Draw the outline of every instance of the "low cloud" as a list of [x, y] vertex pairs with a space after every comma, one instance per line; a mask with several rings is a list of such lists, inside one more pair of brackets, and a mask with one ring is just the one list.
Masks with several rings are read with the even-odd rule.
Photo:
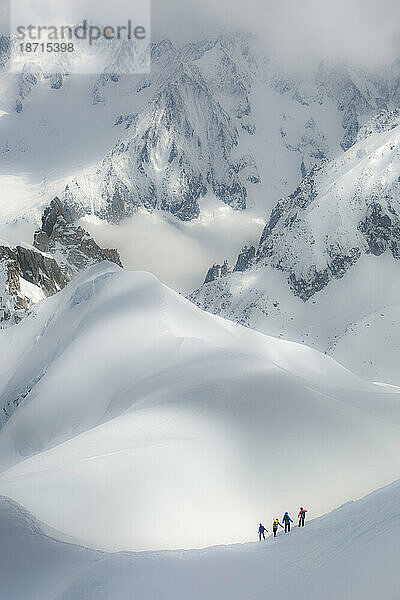
[[400, 4], [397, 0], [279, 0], [248, 0], [244, 3], [240, 0], [204, 0], [200, 2], [184, 0], [153, 0], [152, 7], [153, 36], [157, 38], [170, 37], [178, 41], [186, 41], [216, 34], [219, 30], [241, 28], [256, 33], [264, 43], [269, 52], [288, 64], [296, 66], [325, 58], [339, 61], [346, 60], [354, 64], [376, 65], [393, 62], [399, 56], [400, 36], [399, 32]]
[[[396, 0], [248, 0], [165, 0], [116, 0], [111, 4], [94, 0], [58, 0], [57, 5], [50, 6], [47, 0], [32, 0], [29, 5], [30, 13], [37, 14], [38, 20], [51, 21], [62, 13], [69, 22], [75, 16], [81, 17], [86, 10], [93, 19], [110, 21], [110, 11], [114, 22], [128, 18], [140, 20], [151, 4], [152, 26], [152, 39], [171, 38], [176, 44], [216, 36], [223, 29], [241, 29], [254, 32], [265, 46], [269, 54], [277, 57], [279, 61], [290, 67], [309, 67], [310, 62], [319, 62], [322, 58], [368, 66], [391, 63], [400, 56], [400, 2]], [[11, 0], [13, 15], [26, 15], [26, 0]]]

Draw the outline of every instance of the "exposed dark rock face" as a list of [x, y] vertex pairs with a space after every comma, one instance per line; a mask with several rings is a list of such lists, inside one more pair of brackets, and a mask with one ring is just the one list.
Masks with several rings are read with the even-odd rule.
[[0, 245], [0, 260], [4, 265], [6, 262], [9, 267], [6, 272], [9, 272], [9, 277], [8, 282], [9, 282], [12, 293], [16, 293], [20, 289], [19, 284], [15, 277], [15, 273], [17, 272], [18, 268], [14, 251], [10, 247], [6, 246]]
[[104, 260], [108, 260], [122, 266], [118, 252], [114, 249], [101, 249], [89, 234], [83, 228], [67, 221], [69, 217], [65, 213], [61, 201], [56, 196], [44, 213], [42, 219], [42, 228], [34, 233], [34, 246], [43, 252], [56, 255], [65, 274], [66, 279], [70, 280], [74, 274], [83, 270], [93, 264]]
[[371, 205], [368, 215], [365, 220], [359, 224], [359, 229], [366, 237], [369, 250], [372, 254], [378, 256], [382, 254], [389, 248], [395, 258], [400, 258], [400, 220], [399, 216], [391, 206], [388, 201], [386, 211], [385, 211], [382, 205], [375, 202]]
[[28, 71], [24, 71], [26, 72], [22, 72], [19, 78], [19, 95], [21, 99], [26, 99], [30, 94], [32, 90], [33, 86], [37, 85], [38, 79], [36, 75]]
[[255, 257], [256, 253], [255, 247], [245, 245], [241, 250], [238, 256], [234, 269], [234, 271], [244, 271], [248, 269], [251, 265]]
[[206, 275], [204, 282], [204, 284], [214, 281], [220, 277], [221, 265], [215, 264], [213, 264], [209, 269]]
[[326, 287], [333, 278], [338, 279], [344, 276], [348, 269], [357, 262], [361, 255], [360, 248], [353, 248], [349, 254], [342, 254], [338, 251], [332, 250], [331, 257], [331, 261], [325, 269], [319, 270], [313, 264], [308, 271], [307, 275], [303, 277], [298, 277], [294, 271], [289, 274], [289, 283], [292, 290], [295, 295], [300, 297], [303, 301], [307, 301], [316, 293]]
[[343, 150], [345, 151], [353, 145], [357, 137], [358, 132], [360, 128], [360, 125], [358, 120], [356, 108], [352, 103], [345, 112], [343, 118], [342, 125], [345, 131], [341, 145]]
[[278, 201], [272, 211], [269, 219], [261, 235], [259, 247], [257, 251], [258, 257], [267, 256], [271, 254], [272, 250], [271, 243], [267, 242], [269, 237], [279, 222], [279, 227], [288, 227], [297, 219], [297, 211], [304, 209], [314, 201], [317, 194], [315, 178], [317, 172], [322, 170], [323, 166], [315, 166], [304, 178], [294, 192], [289, 196]]
[[27, 245], [18, 245], [14, 248], [0, 245], [0, 322], [16, 323], [23, 317], [32, 302], [31, 297], [24, 294], [21, 288], [21, 281], [29, 282], [37, 287], [36, 292], [45, 296], [51, 296], [67, 285], [74, 275], [95, 263], [108, 260], [122, 266], [118, 251], [100, 248], [89, 234], [81, 227], [69, 221], [70, 217], [66, 212], [57, 196], [45, 210], [42, 217], [42, 228], [34, 233], [34, 248]]
[[40, 252], [34, 249], [30, 249], [23, 246], [16, 246], [15, 251], [20, 273], [23, 278], [31, 283], [35, 284], [43, 290], [46, 296], [50, 296], [64, 287], [69, 282], [63, 271], [55, 259]]
[[400, 114], [400, 109], [398, 108], [391, 111], [384, 111], [380, 113], [368, 121], [364, 126], [360, 128], [358, 135], [358, 139], [361, 140], [368, 138], [368, 136], [374, 133], [388, 132], [397, 127]]
[[[49, 207], [46, 208], [42, 216], [42, 231], [49, 237], [51, 236], [54, 227], [59, 216], [65, 217], [64, 209], [58, 197], [55, 197], [52, 201]], [[45, 249], [42, 250], [46, 251]]]
[[23, 317], [23, 311], [30, 307], [30, 299], [21, 292], [21, 278], [41, 288], [46, 297], [54, 294], [67, 284], [67, 280], [62, 270], [54, 258], [45, 255], [33, 248], [19, 246], [12, 248], [5, 246], [0, 246], [0, 262], [1, 268], [0, 295], [2, 299], [0, 306], [3, 310], [0, 319], [6, 321], [17, 322]]
[[288, 281], [293, 293], [304, 301], [308, 300], [316, 293], [326, 287], [333, 278], [338, 279], [344, 276], [347, 270], [357, 262], [362, 252], [361, 248], [357, 246], [344, 250], [339, 243], [326, 247], [326, 267], [318, 269], [315, 264], [310, 264], [306, 270], [299, 273], [295, 266], [295, 257], [284, 243], [285, 236], [304, 236], [304, 243], [312, 247], [315, 242], [310, 234], [307, 223], [303, 219], [304, 212], [311, 204], [315, 202], [318, 194], [318, 178], [324, 175], [324, 164], [314, 168], [309, 172], [295, 191], [287, 198], [280, 200], [271, 212], [271, 216], [262, 233], [256, 259], [258, 264], [269, 264], [288, 273]]
[[204, 281], [204, 284], [214, 281], [226, 275], [231, 272], [229, 265], [226, 259], [223, 264], [224, 265], [214, 264], [208, 271], [206, 277]]
[[12, 321], [17, 322], [21, 319], [21, 313], [28, 307], [28, 302], [21, 294], [18, 263], [15, 254], [12, 249], [6, 246], [0, 246], [0, 328], [4, 322]]
[[10, 58], [11, 54], [11, 43], [10, 36], [8, 35], [0, 35], [0, 68], [5, 67]]
[[59, 89], [62, 87], [63, 83], [63, 77], [61, 73], [56, 73], [51, 76], [51, 88], [54, 89]]

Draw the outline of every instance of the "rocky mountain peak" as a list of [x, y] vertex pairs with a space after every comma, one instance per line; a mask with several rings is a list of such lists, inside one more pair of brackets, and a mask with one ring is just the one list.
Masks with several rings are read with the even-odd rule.
[[57, 221], [58, 217], [62, 217], [65, 219], [64, 209], [61, 202], [57, 196], [51, 202], [49, 206], [45, 210], [42, 217], [42, 225], [41, 230], [45, 233], [50, 237], [52, 235], [53, 229]]
[[214, 281], [225, 276], [231, 272], [231, 269], [227, 260], [226, 259], [222, 265], [214, 263], [210, 268], [207, 273], [204, 282], [206, 284]]
[[43, 252], [49, 253], [57, 258], [58, 262], [65, 273], [66, 277], [69, 281], [74, 275], [95, 263], [108, 260], [122, 266], [118, 252], [114, 249], [102, 249], [82, 226], [66, 221], [64, 208], [60, 200], [56, 197], [52, 201], [50, 205], [44, 212], [42, 219], [42, 228], [34, 233], [34, 246]]
[[6, 246], [0, 246], [0, 328], [2, 328], [4, 323], [20, 321], [20, 314], [28, 307], [28, 302], [21, 292], [18, 263], [15, 255], [11, 249]]
[[118, 252], [114, 249], [102, 249], [83, 228], [67, 220], [68, 216], [59, 198], [55, 197], [42, 215], [42, 227], [35, 232], [33, 246], [22, 244], [12, 247], [5, 243], [0, 242], [0, 321], [4, 324], [13, 324], [19, 322], [32, 304], [61, 290], [77, 273], [98, 262], [106, 260], [122, 266]]
[[11, 324], [18, 323], [23, 317], [30, 306], [40, 300], [55, 293], [64, 287], [68, 281], [62, 270], [54, 258], [39, 251], [35, 248], [28, 245], [18, 245], [14, 248], [4, 244], [0, 248], [0, 321], [4, 324]]
[[256, 250], [254, 246], [250, 246], [244, 245], [239, 254], [234, 268], [234, 272], [240, 271], [244, 271], [249, 269], [255, 258], [256, 254]]

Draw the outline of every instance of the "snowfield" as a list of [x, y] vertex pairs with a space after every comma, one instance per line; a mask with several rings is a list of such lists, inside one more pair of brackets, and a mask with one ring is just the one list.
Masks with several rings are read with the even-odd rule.
[[[4, 497], [0, 497], [0, 532], [6, 552], [1, 552], [0, 571], [3, 597], [19, 600], [129, 600], [136, 598], [143, 600], [188, 600], [228, 599], [233, 600], [275, 598], [282, 600], [345, 600], [392, 600], [400, 595], [400, 586], [396, 567], [399, 550], [400, 518], [399, 512], [400, 484], [396, 482], [356, 502], [350, 502], [331, 513], [307, 523], [304, 529], [295, 528], [290, 534], [279, 533], [275, 541], [271, 536], [264, 542], [212, 547], [199, 550], [135, 553], [102, 553], [58, 541], [43, 533], [39, 523], [15, 503]], [[253, 528], [256, 533], [256, 521]]]
[[188, 548], [247, 540], [256, 532], [256, 524], [304, 503], [315, 517], [352, 498], [357, 498], [397, 478], [400, 466], [400, 390], [396, 387], [369, 383], [356, 376], [329, 357], [302, 345], [273, 338], [204, 312], [145, 272], [126, 272], [112, 263], [102, 262], [79, 275], [63, 291], [37, 304], [33, 315], [0, 335], [0, 400], [8, 415], [0, 432], [0, 492], [16, 500], [47, 525], [90, 546], [110, 550], [136, 550]]

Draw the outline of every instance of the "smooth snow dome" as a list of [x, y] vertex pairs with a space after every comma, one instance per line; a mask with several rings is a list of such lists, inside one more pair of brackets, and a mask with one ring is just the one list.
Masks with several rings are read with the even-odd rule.
[[28, 392], [0, 433], [0, 492], [13, 498], [51, 527], [98, 548], [132, 550], [193, 547], [253, 539], [257, 523], [305, 505], [316, 516], [341, 503], [394, 480], [400, 469], [400, 389], [365, 382], [325, 355], [301, 345], [274, 339], [202, 311], [146, 273], [124, 271], [107, 261], [88, 269], [58, 294], [37, 304], [34, 316], [28, 317], [18, 326], [6, 330], [0, 338], [0, 376], [3, 405]]

